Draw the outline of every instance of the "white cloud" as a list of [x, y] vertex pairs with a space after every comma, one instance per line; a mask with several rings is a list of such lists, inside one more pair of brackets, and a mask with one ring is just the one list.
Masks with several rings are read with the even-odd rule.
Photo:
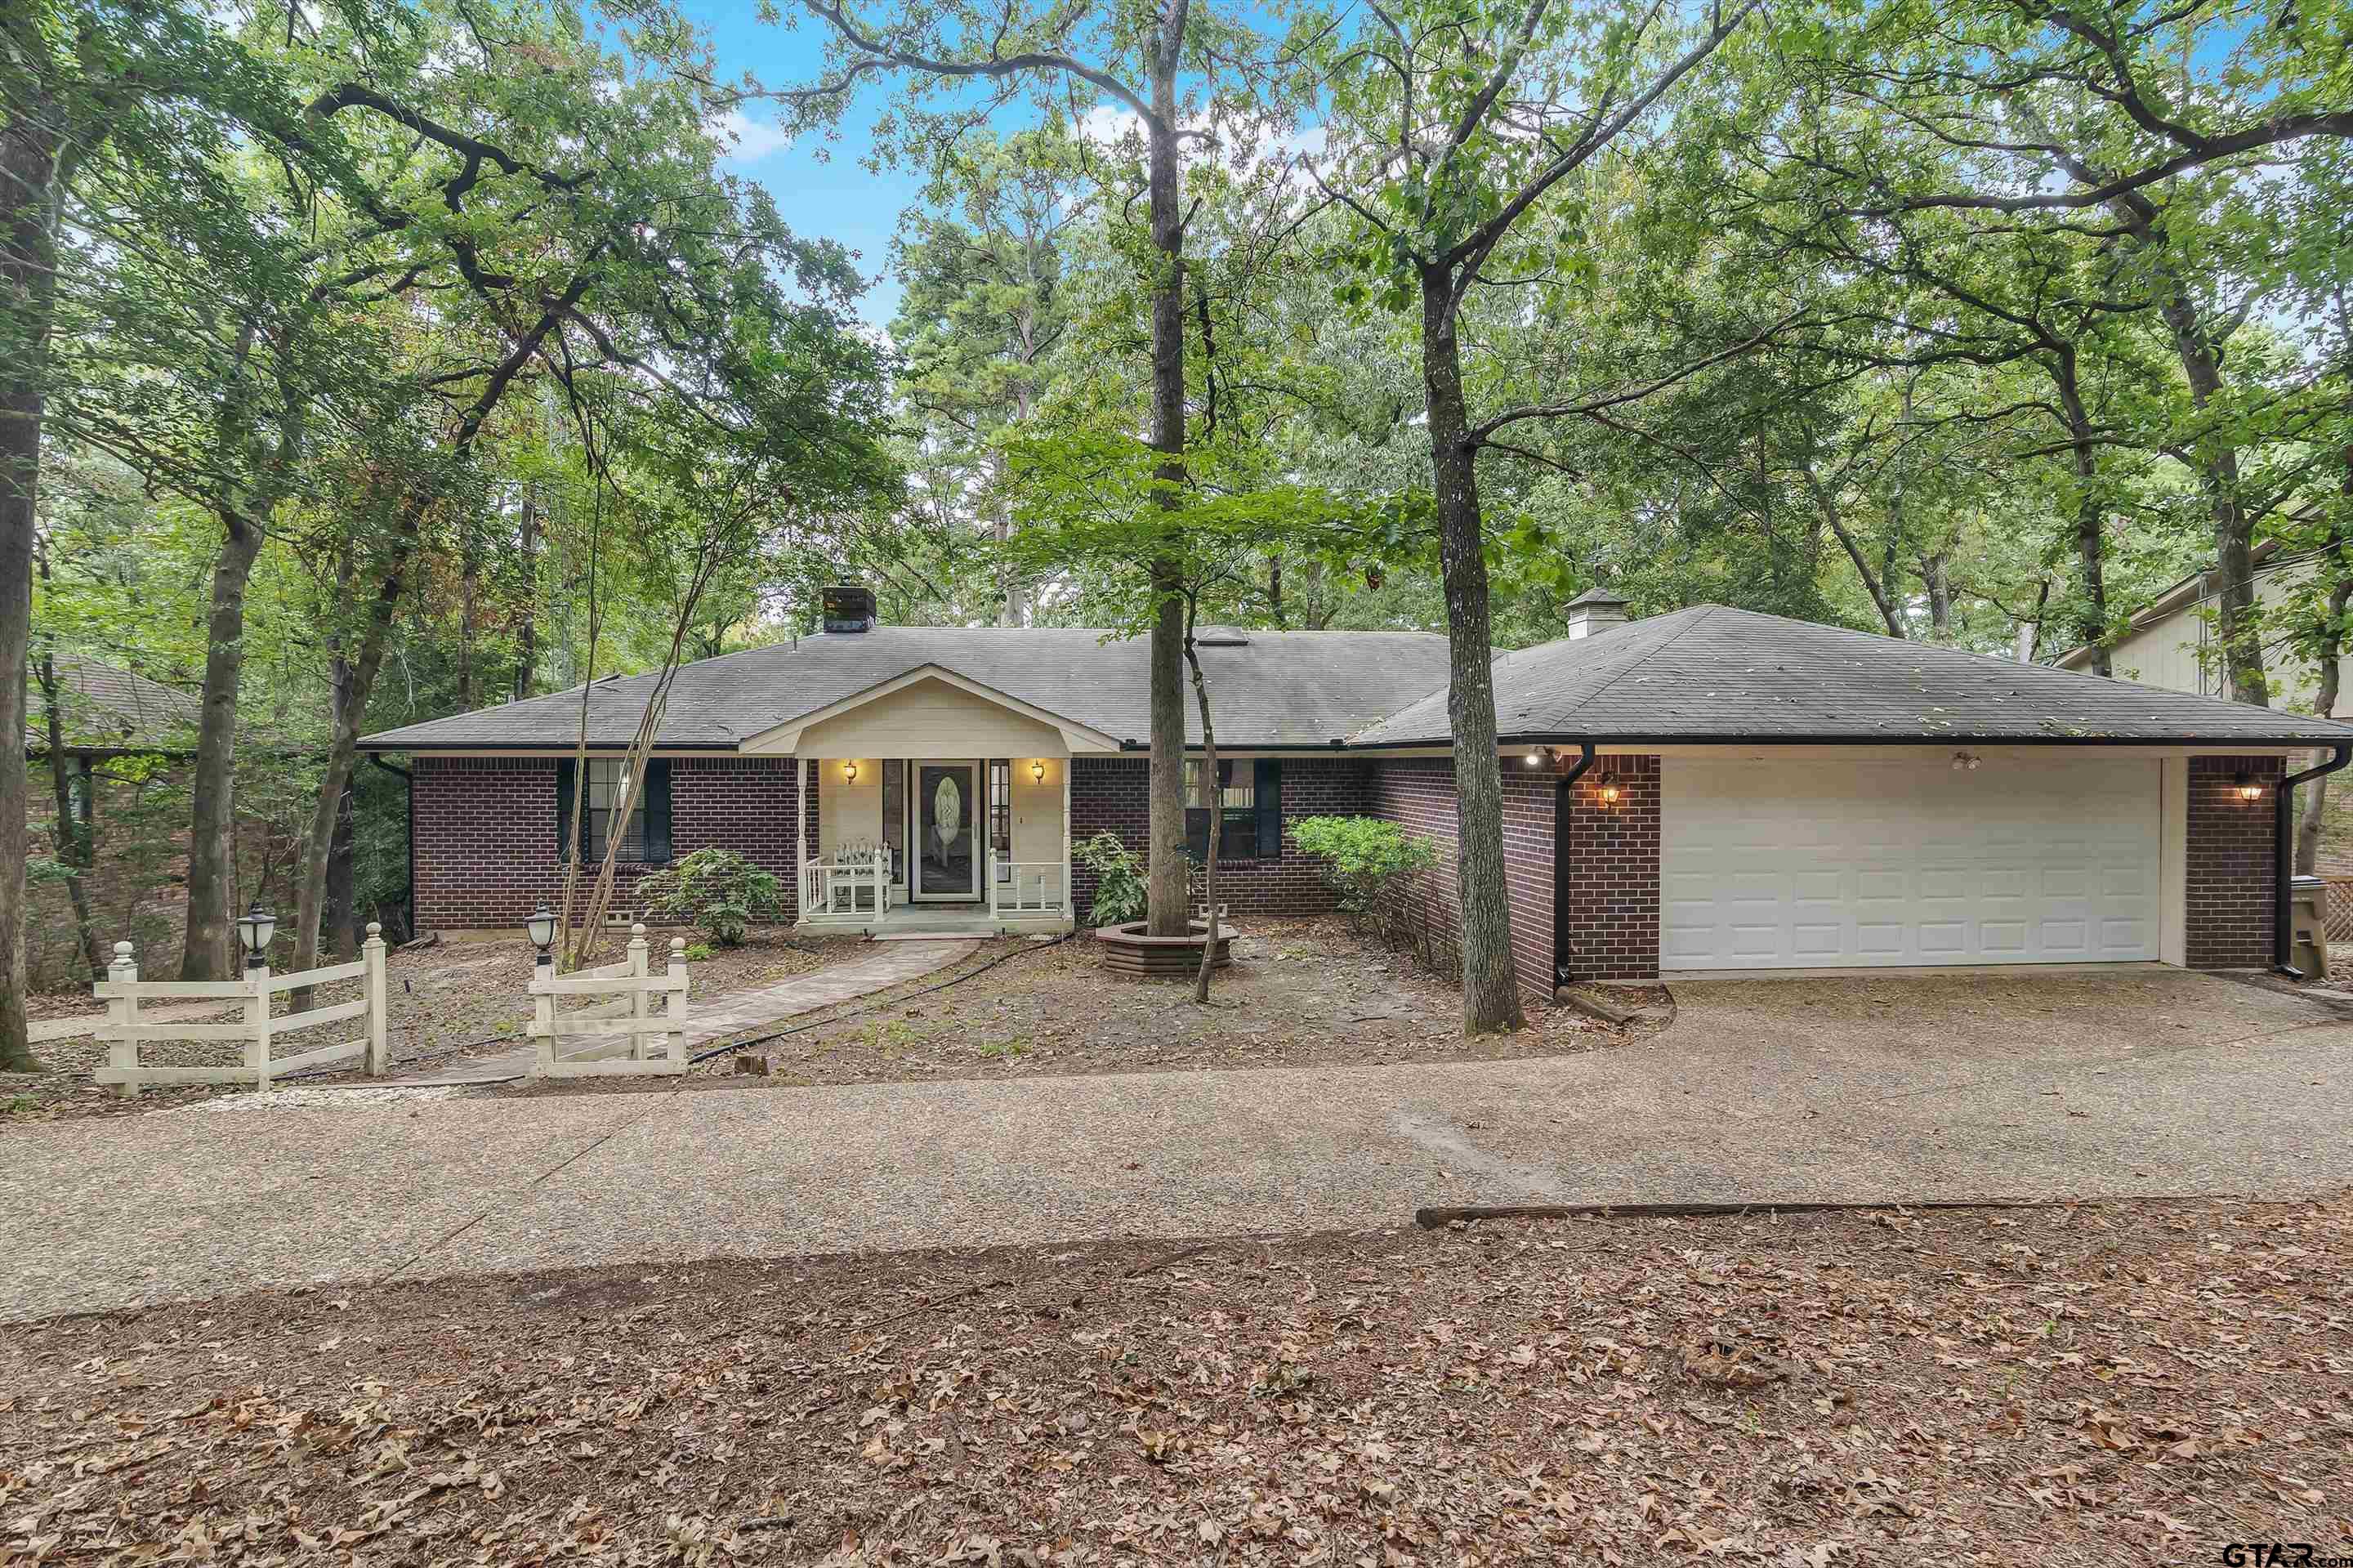
[[773, 124], [754, 120], [740, 110], [729, 110], [721, 122], [722, 133], [733, 139], [734, 145], [731, 156], [736, 161], [747, 164], [758, 162], [786, 147], [792, 138], [786, 131]]

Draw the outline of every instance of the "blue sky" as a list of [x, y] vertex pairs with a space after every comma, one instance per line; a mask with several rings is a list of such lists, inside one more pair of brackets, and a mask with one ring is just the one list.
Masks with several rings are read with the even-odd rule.
[[[916, 181], [896, 170], [870, 171], [862, 163], [871, 147], [872, 122], [896, 88], [888, 79], [871, 84], [843, 119], [837, 140], [791, 142], [774, 129], [774, 108], [754, 103], [744, 111], [749, 121], [732, 166], [769, 188], [787, 221], [801, 234], [835, 238], [856, 252], [860, 271], [873, 281], [860, 305], [864, 318], [877, 327], [888, 325], [902, 291], [887, 272], [891, 243], [902, 212], [916, 197]], [[743, 0], [685, 0], [684, 12], [712, 37], [720, 80], [733, 81], [748, 71], [764, 85], [789, 85], [811, 79], [821, 67], [822, 24], [804, 16], [797, 28], [759, 23], [754, 5]]]

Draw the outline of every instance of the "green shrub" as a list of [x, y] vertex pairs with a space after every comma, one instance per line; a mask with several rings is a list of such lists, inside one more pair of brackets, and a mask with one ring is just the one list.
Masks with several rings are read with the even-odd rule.
[[634, 891], [649, 913], [665, 920], [687, 922], [721, 947], [740, 947], [753, 920], [777, 917], [782, 910], [780, 880], [731, 850], [710, 848], [693, 852], [667, 870], [641, 878]]
[[1120, 925], [1144, 918], [1147, 903], [1143, 861], [1114, 833], [1106, 830], [1073, 847], [1073, 858], [1097, 876], [1098, 884], [1089, 915], [1097, 927]]
[[1404, 934], [1405, 895], [1413, 877], [1436, 865], [1438, 847], [1428, 836], [1408, 834], [1394, 822], [1366, 817], [1319, 816], [1302, 819], [1292, 824], [1292, 839], [1303, 853], [1323, 862], [1325, 878], [1337, 893], [1339, 905], [1358, 925], [1390, 941]]
[[699, 942], [687, 946], [681, 956], [687, 961], [705, 961], [714, 957], [714, 949], [710, 944]]

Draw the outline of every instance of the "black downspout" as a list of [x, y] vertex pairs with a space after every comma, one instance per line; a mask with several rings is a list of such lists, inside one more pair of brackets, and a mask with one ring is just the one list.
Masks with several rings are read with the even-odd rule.
[[1569, 882], [1567, 852], [1573, 818], [1574, 786], [1596, 760], [1594, 742], [1580, 741], [1581, 755], [1576, 764], [1559, 778], [1556, 794], [1554, 833], [1555, 885], [1555, 986], [1566, 982], [1567, 935], [1566, 914], [1567, 904], [1565, 895]]
[[2331, 760], [2282, 779], [2274, 790], [2275, 862], [2274, 969], [2293, 980], [2306, 977], [2289, 963], [2292, 948], [2291, 898], [2294, 862], [2293, 805], [2295, 786], [2338, 771], [2353, 762], [2353, 743], [2337, 743]]

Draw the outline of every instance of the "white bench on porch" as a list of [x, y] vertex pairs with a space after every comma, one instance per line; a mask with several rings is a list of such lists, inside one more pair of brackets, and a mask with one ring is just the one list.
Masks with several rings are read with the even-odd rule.
[[888, 848], [845, 848], [828, 860], [803, 862], [800, 892], [801, 918], [806, 921], [872, 922], [888, 915], [892, 897], [891, 857]]

